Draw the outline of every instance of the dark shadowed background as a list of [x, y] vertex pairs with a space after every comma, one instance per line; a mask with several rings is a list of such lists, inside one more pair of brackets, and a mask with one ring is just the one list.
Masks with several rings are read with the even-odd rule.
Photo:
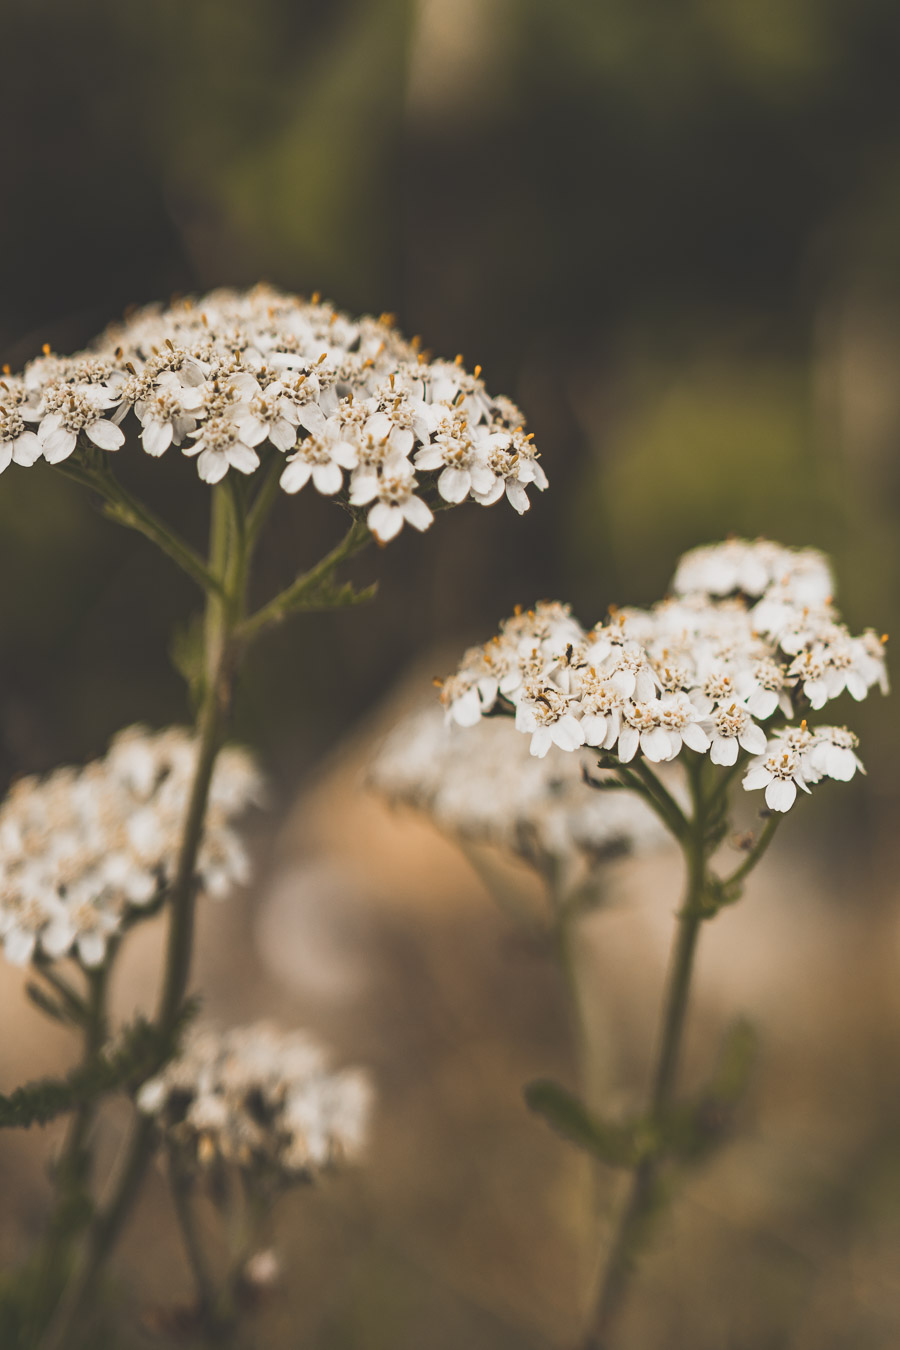
[[[299, 791], [315, 794], [324, 759], [346, 738], [366, 740], [365, 720], [411, 664], [489, 634], [516, 602], [559, 596], [589, 624], [611, 603], [647, 603], [663, 593], [679, 550], [735, 532], [818, 546], [834, 555], [847, 622], [891, 631], [900, 619], [900, 8], [891, 0], [240, 0], [7, 0], [2, 21], [4, 131], [0, 141], [0, 359], [18, 368], [47, 342], [61, 353], [82, 345], [129, 304], [260, 279], [305, 294], [317, 289], [351, 312], [391, 312], [433, 352], [482, 364], [490, 391], [510, 394], [526, 411], [552, 485], [521, 521], [509, 509], [463, 509], [357, 563], [360, 579], [379, 574], [381, 596], [371, 608], [299, 621], [256, 653], [239, 695], [236, 732], [260, 752], [282, 807]], [[527, 1193], [534, 1155], [551, 1172], [566, 1165], [518, 1105], [514, 1057], [542, 1069], [564, 1053], [563, 1021], [546, 971], [532, 988], [527, 970], [498, 991], [508, 952], [484, 899], [429, 911], [427, 894], [384, 918], [371, 942], [391, 980], [359, 999], [375, 1021], [340, 1043], [376, 1061], [375, 1025], [405, 1064], [439, 1065], [445, 1094], [422, 1107], [420, 1191], [396, 1142], [380, 1159], [363, 1226], [344, 1192], [345, 1234], [323, 1194], [312, 1202], [336, 1249], [326, 1311], [304, 1327], [310, 1345], [339, 1348], [564, 1345], [578, 1288], [557, 1201], [544, 1177], [538, 1235]], [[809, 978], [832, 1021], [809, 1012], [804, 1107], [775, 1138], [786, 1177], [825, 1117], [852, 1120], [815, 1177], [742, 1215], [747, 1250], [699, 1227], [697, 1264], [722, 1271], [676, 1316], [677, 1270], [632, 1340], [635, 1347], [891, 1347], [900, 1340], [900, 1009], [895, 990], [899, 712], [879, 698], [839, 712], [860, 731], [868, 779], [821, 792], [793, 825], [779, 864], [813, 917], [773, 936], [803, 960], [809, 926], [836, 951]], [[196, 604], [191, 588], [145, 542], [105, 522], [69, 482], [12, 468], [0, 480], [0, 769], [5, 778], [98, 753], [120, 725], [185, 719], [183, 687], [166, 654], [170, 631]], [[421, 978], [421, 957], [448, 941], [462, 963], [481, 952], [461, 1002], [478, 1061], [456, 1096], [444, 1042], [463, 1053], [433, 1008], [435, 1041], [405, 1044], [399, 1029], [441, 983]], [[341, 516], [311, 492], [280, 502], [261, 559], [259, 589], [271, 590], [332, 543]], [[122, 452], [123, 475], [200, 540], [209, 496], [188, 461], [152, 461]], [[459, 1239], [484, 1283], [474, 1294], [441, 1244], [410, 1266], [416, 1224], [455, 1232], [468, 1186], [490, 1216]], [[266, 1009], [265, 965], [250, 963], [235, 1008]], [[750, 1282], [775, 1309], [767, 1323], [720, 1293]], [[820, 1291], [851, 1266], [862, 1273], [838, 1312]], [[285, 1016], [317, 1015], [300, 988], [281, 996]], [[43, 1200], [37, 1179], [15, 1213], [36, 1224]], [[445, 1182], [449, 1156], [481, 1161], [459, 1184]], [[777, 1071], [795, 1074], [782, 1027]], [[461, 1100], [463, 1141], [446, 1123]], [[870, 1067], [843, 1087], [846, 1062]], [[789, 973], [771, 999], [797, 993]], [[421, 886], [415, 867], [391, 885]], [[354, 821], [351, 784], [339, 809]], [[389, 1239], [383, 1218], [399, 1193]]]

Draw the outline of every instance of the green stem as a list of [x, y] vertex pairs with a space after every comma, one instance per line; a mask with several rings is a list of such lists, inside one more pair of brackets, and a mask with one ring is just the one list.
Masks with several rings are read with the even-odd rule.
[[[628, 768], [640, 779], [652, 803], [656, 804], [659, 812], [670, 830], [678, 840], [684, 840], [690, 829], [690, 823], [674, 798], [648, 766], [641, 756], [636, 759]], [[692, 755], [687, 756], [689, 763], [693, 763]]]
[[104, 513], [112, 520], [143, 535], [157, 546], [205, 591], [221, 590], [221, 583], [204, 564], [200, 556], [164, 522], [135, 497], [107, 470], [103, 473], [66, 461], [56, 467], [63, 475], [100, 494], [105, 502]]
[[174, 1149], [169, 1149], [169, 1187], [175, 1214], [197, 1292], [198, 1310], [203, 1329], [213, 1335], [216, 1329], [218, 1296], [215, 1281], [208, 1268], [190, 1199], [190, 1187], [193, 1179], [179, 1160]]
[[[242, 540], [238, 538], [227, 495], [218, 484], [213, 496], [210, 556], [210, 571], [223, 579], [223, 585], [208, 594], [205, 634], [206, 654], [206, 680], [197, 723], [198, 755], [174, 877], [169, 896], [169, 926], [165, 969], [156, 1022], [165, 1044], [173, 1035], [181, 1014], [189, 976], [193, 942], [196, 861], [202, 837], [210, 785], [228, 711], [235, 667], [234, 630], [241, 616], [248, 558]], [[81, 1261], [63, 1296], [39, 1350], [63, 1350], [79, 1341], [84, 1315], [103, 1265], [132, 1206], [154, 1147], [154, 1129], [149, 1118], [137, 1118], [110, 1198], [88, 1231]]]
[[263, 484], [249, 508], [246, 515], [246, 533], [250, 549], [255, 545], [263, 525], [269, 514], [277, 498], [279, 484], [284, 468], [283, 459], [279, 454], [268, 470]]
[[[88, 1213], [91, 1160], [88, 1138], [99, 1108], [99, 1099], [83, 1099], [74, 1110], [62, 1149], [53, 1169], [56, 1202], [43, 1249], [38, 1258], [31, 1308], [31, 1335], [36, 1337], [65, 1277], [71, 1246]], [[88, 991], [86, 1000], [78, 1000], [82, 1009], [83, 1045], [81, 1063], [85, 1067], [94, 1060], [106, 1038], [106, 999], [110, 966], [105, 965], [87, 973]], [[43, 973], [53, 986], [74, 1000], [78, 998], [63, 979], [45, 969]]]
[[[686, 894], [678, 918], [664, 1001], [660, 1036], [648, 1111], [651, 1128], [662, 1124], [671, 1103], [683, 1037], [693, 968], [700, 928], [707, 914], [703, 905], [706, 876], [707, 853], [704, 841], [706, 813], [698, 772], [691, 772], [694, 812], [683, 844], [687, 865]], [[641, 1160], [634, 1172], [630, 1193], [607, 1259], [605, 1271], [591, 1319], [591, 1328], [583, 1350], [608, 1350], [608, 1338], [622, 1308], [636, 1254], [643, 1245], [649, 1224], [658, 1201], [658, 1180], [662, 1159], [658, 1151], [653, 1151]]]
[[341, 541], [315, 566], [301, 575], [242, 624], [238, 631], [238, 638], [246, 644], [268, 628], [284, 620], [294, 610], [316, 607], [317, 595], [339, 565], [356, 554], [370, 542], [372, 537], [364, 521], [355, 520]]
[[727, 892], [735, 887], [739, 887], [765, 854], [774, 837], [777, 828], [782, 818], [780, 814], [772, 813], [766, 822], [756, 842], [741, 865], [727, 877], [723, 879], [723, 886]]

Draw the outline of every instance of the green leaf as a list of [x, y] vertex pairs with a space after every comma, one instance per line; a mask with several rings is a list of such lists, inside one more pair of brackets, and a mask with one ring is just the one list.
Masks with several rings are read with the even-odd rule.
[[634, 1125], [605, 1122], [592, 1115], [578, 1097], [552, 1081], [538, 1080], [528, 1085], [523, 1092], [527, 1106], [546, 1121], [554, 1131], [611, 1167], [632, 1168], [641, 1158]]
[[115, 1042], [62, 1078], [45, 1078], [23, 1086], [7, 1096], [0, 1095], [0, 1127], [28, 1127], [34, 1124], [44, 1124], [60, 1115], [68, 1113], [83, 1103], [117, 1091], [133, 1091], [173, 1056], [184, 1027], [196, 1011], [196, 1002], [189, 1002], [185, 1006], [173, 1036], [163, 1036], [155, 1025], [140, 1017], [125, 1027]]
[[26, 986], [26, 995], [39, 1010], [54, 1020], [67, 1025], [71, 1025], [73, 1018], [62, 1003], [54, 999], [35, 983], [29, 982]]
[[299, 598], [289, 606], [288, 612], [304, 612], [348, 608], [371, 602], [377, 595], [377, 582], [358, 590], [349, 582], [337, 585], [326, 582]]
[[738, 1020], [729, 1029], [724, 1038], [718, 1061], [710, 1081], [702, 1091], [689, 1102], [669, 1112], [661, 1125], [661, 1138], [665, 1150], [682, 1161], [695, 1164], [705, 1161], [729, 1138], [733, 1130], [736, 1110], [744, 1096], [758, 1056], [758, 1037], [753, 1027], [746, 1020]]

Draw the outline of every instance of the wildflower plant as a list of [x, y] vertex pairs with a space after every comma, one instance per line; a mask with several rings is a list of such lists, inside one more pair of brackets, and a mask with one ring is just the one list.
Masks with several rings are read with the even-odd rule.
[[[719, 1065], [706, 1088], [686, 1103], [676, 1099], [677, 1073], [698, 938], [704, 924], [740, 898], [747, 878], [770, 846], [777, 826], [802, 795], [828, 780], [847, 782], [863, 769], [855, 735], [848, 727], [821, 723], [815, 716], [844, 693], [859, 702], [874, 688], [888, 692], [883, 638], [870, 629], [855, 637], [842, 622], [832, 600], [834, 582], [826, 558], [816, 550], [786, 548], [768, 541], [732, 541], [692, 550], [680, 560], [667, 598], [648, 609], [612, 609], [604, 621], [586, 630], [564, 604], [541, 603], [508, 619], [489, 642], [466, 653], [457, 671], [441, 684], [446, 721], [477, 732], [484, 719], [506, 714], [538, 760], [550, 754], [593, 755], [594, 767], [583, 774], [583, 792], [632, 793], [654, 812], [684, 853], [685, 889], [677, 921], [648, 1106], [631, 1120], [606, 1119], [555, 1082], [535, 1082], [526, 1091], [526, 1101], [556, 1129], [603, 1163], [630, 1171], [632, 1182], [592, 1305], [585, 1349], [610, 1346], [635, 1261], [662, 1200], [667, 1168], [702, 1158], [724, 1133], [746, 1075], [752, 1038], [739, 1026], [726, 1042]], [[738, 801], [762, 797], [758, 830], [738, 830]], [[738, 865], [721, 862], [722, 845], [731, 838], [744, 854]]]
[[[234, 688], [246, 651], [267, 631], [296, 613], [355, 605], [372, 597], [373, 587], [358, 591], [339, 574], [343, 564], [374, 540], [384, 546], [406, 526], [425, 531], [438, 511], [469, 500], [488, 506], [504, 498], [520, 514], [547, 482], [519, 411], [456, 361], [431, 360], [384, 317], [353, 319], [315, 297], [308, 301], [262, 287], [138, 310], [110, 328], [88, 350], [64, 357], [46, 349], [21, 372], [0, 375], [0, 471], [58, 472], [95, 494], [108, 518], [145, 536], [197, 584], [206, 600], [198, 641], [179, 644], [179, 660], [196, 714], [193, 730], [123, 731], [101, 761], [15, 784], [0, 812], [0, 937], [7, 960], [30, 969], [30, 997], [46, 1013], [80, 1031], [82, 1062], [65, 1078], [28, 1085], [0, 1098], [0, 1124], [23, 1125], [69, 1113], [69, 1131], [53, 1173], [58, 1197], [44, 1246], [0, 1308], [9, 1343], [59, 1350], [82, 1343], [98, 1278], [131, 1210], [149, 1162], [161, 1145], [175, 1161], [173, 1195], [189, 1252], [195, 1236], [183, 1193], [188, 1167], [211, 1156], [283, 1183], [360, 1153], [368, 1096], [359, 1079], [330, 1075], [308, 1044], [258, 1029], [179, 1044], [193, 1007], [188, 995], [196, 902], [204, 892], [216, 897], [247, 881], [250, 867], [235, 826], [243, 810], [260, 802], [261, 776], [243, 751], [223, 747]], [[279, 493], [294, 497], [309, 485], [344, 511], [348, 529], [331, 551], [252, 612], [248, 607], [255, 552]], [[167, 463], [159, 472], [195, 472], [210, 488], [210, 539], [204, 556], [123, 484], [116, 467], [134, 453]], [[169, 928], [155, 1013], [123, 1029], [110, 1026], [108, 990], [115, 958], [130, 927], [161, 912]], [[131, 1132], [111, 1181], [100, 1187], [94, 1174], [93, 1127], [101, 1100], [112, 1091], [125, 1092], [133, 1105]], [[200, 1307], [211, 1317], [219, 1307], [192, 1252]], [[251, 1141], [247, 1103], [263, 1114], [259, 1147]], [[237, 1078], [247, 1084], [261, 1076], [241, 1106], [231, 1090]]]

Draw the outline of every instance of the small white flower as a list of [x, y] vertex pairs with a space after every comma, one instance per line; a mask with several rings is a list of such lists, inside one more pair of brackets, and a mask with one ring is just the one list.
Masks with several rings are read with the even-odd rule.
[[31, 467], [42, 455], [42, 445], [37, 435], [26, 426], [26, 422], [34, 419], [30, 392], [21, 381], [0, 381], [0, 472], [4, 471], [13, 462], [23, 467]]
[[766, 804], [770, 809], [780, 812], [786, 812], [792, 807], [796, 799], [798, 786], [809, 793], [800, 755], [775, 741], [773, 750], [752, 761], [743, 780], [744, 789], [750, 791], [764, 789]]
[[76, 447], [79, 433], [83, 432], [100, 450], [115, 451], [124, 444], [125, 437], [120, 428], [104, 418], [104, 413], [119, 401], [106, 395], [98, 386], [73, 386], [60, 382], [45, 389], [40, 407], [41, 417], [37, 433], [44, 457], [51, 464], [60, 463], [72, 454]]
[[159, 1075], [142, 1085], [137, 1100], [140, 1111], [153, 1117], [162, 1136], [201, 1168], [223, 1163], [249, 1172], [277, 1170], [284, 1178], [301, 1177], [312, 1179], [326, 1168], [357, 1159], [365, 1147], [373, 1095], [367, 1076], [359, 1070], [330, 1071], [323, 1050], [302, 1032], [282, 1033], [263, 1022], [221, 1033], [206, 1029], [192, 1029], [181, 1052]]
[[253, 472], [259, 465], [259, 457], [255, 449], [243, 440], [240, 426], [227, 416], [217, 416], [205, 421], [191, 435], [194, 441], [193, 447], [183, 446], [183, 453], [189, 456], [198, 455], [198, 474], [201, 479], [211, 484], [219, 482], [231, 467], [245, 475]]
[[311, 428], [313, 434], [299, 443], [294, 454], [288, 457], [287, 465], [280, 478], [280, 486], [290, 494], [297, 493], [311, 478], [316, 490], [325, 496], [337, 494], [343, 485], [343, 470], [352, 470], [357, 466], [359, 457], [358, 447], [353, 438], [353, 432], [338, 416], [327, 419], [322, 417], [318, 425]]
[[569, 701], [551, 686], [544, 684], [528, 684], [516, 704], [516, 729], [531, 734], [531, 754], [543, 758], [554, 743], [563, 750], [572, 751], [584, 744], [584, 734], [581, 724], [569, 710]]
[[385, 543], [397, 535], [405, 522], [422, 532], [432, 523], [433, 515], [425, 502], [414, 494], [418, 484], [412, 465], [404, 458], [396, 456], [386, 459], [379, 472], [361, 472], [354, 476], [350, 493], [350, 505], [365, 506], [374, 502], [367, 516], [367, 524], [379, 542]]
[[767, 735], [752, 719], [748, 711], [733, 703], [729, 708], [719, 707], [713, 715], [710, 739], [710, 758], [713, 763], [728, 766], [736, 764], [739, 748], [758, 756], [767, 749]]
[[858, 743], [858, 738], [845, 728], [831, 727], [815, 728], [813, 742], [809, 753], [812, 766], [822, 775], [838, 781], [850, 781], [858, 770], [865, 773], [864, 766], [854, 751]]

